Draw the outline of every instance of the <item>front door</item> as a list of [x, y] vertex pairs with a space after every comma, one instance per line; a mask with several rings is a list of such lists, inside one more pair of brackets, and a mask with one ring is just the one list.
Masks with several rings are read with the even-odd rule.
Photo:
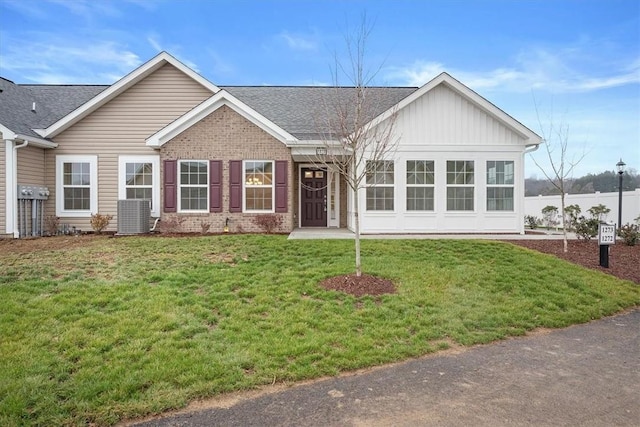
[[301, 168], [301, 227], [327, 227], [327, 173], [323, 170], [312, 168]]

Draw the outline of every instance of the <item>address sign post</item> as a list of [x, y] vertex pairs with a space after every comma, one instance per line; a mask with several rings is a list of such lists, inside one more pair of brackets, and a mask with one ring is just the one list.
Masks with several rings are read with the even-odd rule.
[[615, 238], [616, 226], [613, 224], [600, 223], [599, 226], [598, 238], [600, 251], [600, 266], [605, 268], [609, 268], [609, 245], [615, 244]]

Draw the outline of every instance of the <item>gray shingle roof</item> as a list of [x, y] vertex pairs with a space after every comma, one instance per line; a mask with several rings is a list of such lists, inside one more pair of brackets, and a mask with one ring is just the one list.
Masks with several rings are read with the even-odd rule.
[[[47, 127], [66, 115], [102, 91], [109, 86], [77, 85], [18, 85], [9, 80], [0, 77], [0, 123], [15, 133], [40, 138], [38, 134], [32, 130]], [[32, 109], [35, 102], [35, 111]]]
[[[355, 89], [351, 87], [254, 86], [220, 86], [225, 90], [300, 140], [318, 139], [328, 132], [325, 118], [332, 105], [346, 105], [353, 98]], [[0, 77], [0, 123], [14, 132], [34, 137], [40, 137], [32, 129], [46, 128], [74, 110], [110, 86], [103, 85], [38, 85], [16, 84]], [[414, 87], [372, 87], [366, 89], [367, 103], [372, 109], [366, 113], [366, 119], [370, 120], [387, 110], [418, 89]], [[33, 102], [36, 102], [36, 111], [32, 111]]]
[[[351, 87], [322, 87], [238, 86], [219, 86], [285, 130], [301, 140], [320, 138], [322, 133], [326, 131], [326, 121], [322, 119], [328, 110], [330, 111], [333, 105], [348, 105], [349, 101], [353, 99], [355, 89]], [[370, 99], [365, 103], [372, 108], [367, 114], [366, 121], [370, 120], [387, 110], [415, 91], [416, 87], [371, 87], [366, 89], [366, 95]]]

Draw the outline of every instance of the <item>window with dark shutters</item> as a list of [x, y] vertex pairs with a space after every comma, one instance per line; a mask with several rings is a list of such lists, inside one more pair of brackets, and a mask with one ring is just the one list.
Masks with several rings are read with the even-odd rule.
[[172, 213], [177, 211], [177, 160], [165, 160], [164, 163], [164, 212], [168, 213]]
[[210, 160], [210, 170], [209, 174], [210, 184], [210, 212], [222, 212], [222, 160]]
[[276, 161], [275, 172], [275, 212], [280, 213], [287, 212], [288, 208], [288, 162], [286, 161]]
[[229, 205], [229, 212], [242, 212], [242, 160], [229, 160], [229, 184], [230, 188]]

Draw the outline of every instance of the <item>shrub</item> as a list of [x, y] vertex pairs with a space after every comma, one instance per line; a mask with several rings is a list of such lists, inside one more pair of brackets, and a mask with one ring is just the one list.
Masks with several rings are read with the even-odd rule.
[[93, 229], [97, 234], [101, 234], [104, 229], [108, 226], [110, 222], [113, 217], [112, 215], [103, 215], [98, 213], [96, 214], [92, 214], [91, 217], [90, 224]]
[[176, 217], [169, 217], [171, 218], [161, 220], [159, 224], [158, 228], [161, 233], [179, 233], [182, 229], [182, 225], [187, 218], [174, 216]]
[[575, 230], [575, 225], [581, 212], [580, 206], [576, 204], [572, 204], [574, 205], [569, 205], [565, 207], [565, 220], [566, 228], [571, 231]]
[[621, 237], [625, 245], [631, 246], [635, 246], [640, 240], [640, 226], [636, 224], [629, 224], [629, 223], [619, 228], [618, 233], [619, 237]]
[[544, 207], [541, 211], [544, 217], [546, 224], [547, 229], [549, 229], [554, 226], [556, 225], [556, 217], [558, 210], [558, 208], [554, 206], [550, 205]]
[[539, 223], [539, 219], [536, 217], [532, 215], [526, 215], [525, 218], [525, 224], [532, 230], [537, 228]]
[[604, 205], [603, 204], [599, 204], [588, 209], [588, 211], [592, 217], [600, 221], [604, 221], [611, 210]]
[[253, 223], [264, 231], [265, 233], [270, 234], [274, 232], [274, 230], [278, 229], [282, 226], [283, 220], [282, 216], [275, 214], [265, 214], [261, 215], [258, 215], [253, 218]]
[[590, 218], [588, 219], [583, 216], [580, 216], [577, 221], [575, 225], [575, 232], [579, 240], [580, 239], [589, 240], [594, 237], [598, 235], [598, 229], [600, 221], [596, 218]]
[[201, 230], [201, 234], [206, 234], [209, 232], [211, 225], [212, 224], [203, 220], [200, 223]]
[[60, 218], [54, 215], [50, 215], [45, 217], [44, 223], [44, 227], [47, 234], [51, 236], [54, 236], [58, 234], [60, 225]]

